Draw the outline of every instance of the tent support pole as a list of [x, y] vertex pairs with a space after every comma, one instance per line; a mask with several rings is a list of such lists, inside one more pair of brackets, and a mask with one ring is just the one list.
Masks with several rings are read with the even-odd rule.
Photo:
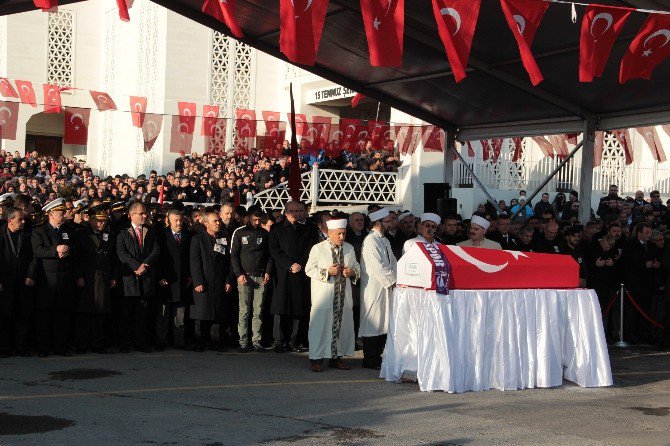
[[464, 159], [460, 153], [454, 148], [454, 152], [457, 156], [460, 161], [468, 171], [477, 185], [483, 192], [486, 196], [488, 200], [495, 208], [499, 215], [503, 213], [503, 212], [494, 198], [490, 194], [478, 178], [473, 170], [470, 166]]
[[[446, 136], [443, 149], [444, 161], [444, 169], [443, 176], [444, 184], [453, 187], [453, 166], [454, 158], [452, 154], [456, 152], [455, 142], [456, 138], [455, 132], [451, 131], [446, 131]], [[451, 195], [450, 191], [449, 193], [445, 193], [445, 198], [449, 198]]]
[[[551, 180], [563, 167], [576, 153], [584, 144], [584, 139], [582, 142], [578, 143], [575, 147], [548, 176], [536, 189], [527, 199], [526, 203], [530, 203], [533, 199]], [[511, 217], [512, 220], [524, 209], [520, 207]]]
[[579, 221], [586, 224], [591, 216], [591, 205], [593, 177], [594, 159], [595, 134], [597, 123], [594, 119], [589, 119], [584, 122], [583, 142], [584, 146], [581, 155], [581, 165], [579, 193], [579, 201], [580, 205], [579, 212]]

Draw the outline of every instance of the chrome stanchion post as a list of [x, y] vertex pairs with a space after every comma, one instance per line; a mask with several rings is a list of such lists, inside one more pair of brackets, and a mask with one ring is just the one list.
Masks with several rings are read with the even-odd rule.
[[620, 287], [620, 318], [619, 337], [619, 341], [614, 346], [621, 347], [627, 347], [630, 345], [624, 341], [624, 310], [625, 290], [623, 282]]

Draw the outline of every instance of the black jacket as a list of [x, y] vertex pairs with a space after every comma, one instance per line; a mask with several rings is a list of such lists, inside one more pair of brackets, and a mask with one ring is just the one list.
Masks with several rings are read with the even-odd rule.
[[519, 246], [518, 240], [512, 235], [508, 233], [506, 237], [501, 234], [497, 229], [493, 231], [485, 237], [491, 240], [498, 242], [501, 246], [503, 250], [518, 250]]
[[78, 269], [80, 275], [84, 280], [84, 286], [80, 293], [75, 311], [82, 313], [111, 313], [111, 280], [118, 280], [118, 259], [116, 255], [116, 239], [113, 233], [107, 229], [98, 235], [94, 231], [90, 225], [85, 225], [85, 227], [77, 232], [76, 238]]
[[190, 266], [194, 289], [201, 285], [205, 288], [202, 292], [193, 291], [193, 303], [190, 308], [190, 318], [197, 320], [219, 320], [225, 316], [224, 312], [226, 307], [224, 304], [226, 284], [230, 284], [230, 258], [228, 254], [228, 244], [226, 239], [222, 237], [211, 237], [206, 231], [192, 237], [190, 249]]
[[25, 278], [34, 279], [35, 262], [31, 245], [30, 234], [25, 232], [20, 233], [17, 244], [11, 243], [6, 224], [0, 230], [0, 282], [2, 286], [2, 292], [0, 292], [0, 315], [8, 316], [17, 311], [22, 314], [27, 314], [31, 312], [34, 306], [34, 287], [25, 286]]
[[[155, 285], [160, 253], [159, 243], [156, 239], [155, 231], [147, 225], [143, 225], [143, 239], [142, 250], [139, 249], [139, 245], [132, 226], [119, 232], [117, 236], [117, 253], [120, 263], [120, 274], [123, 282], [124, 296], [147, 297], [155, 296]], [[148, 271], [142, 276], [137, 276], [134, 271], [139, 268], [143, 264], [149, 264]]]
[[178, 302], [184, 305], [192, 303], [192, 286], [189, 280], [191, 276], [190, 269], [190, 246], [193, 235], [190, 231], [182, 230], [180, 242], [177, 242], [170, 228], [166, 228], [161, 234], [160, 241], [160, 261], [157, 276], [158, 281], [164, 279], [168, 282], [167, 286], [159, 286], [159, 291], [158, 295], [161, 300], [165, 302]]
[[234, 275], [238, 277], [244, 274], [248, 274], [258, 276], [262, 276], [271, 272], [272, 265], [270, 264], [269, 245], [269, 233], [261, 227], [254, 229], [250, 224], [236, 229], [233, 233], [231, 243], [231, 264]]

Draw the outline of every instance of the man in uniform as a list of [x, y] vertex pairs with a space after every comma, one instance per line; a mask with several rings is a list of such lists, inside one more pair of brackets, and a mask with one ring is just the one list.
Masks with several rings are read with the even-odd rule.
[[116, 282], [118, 270], [118, 261], [116, 255], [116, 240], [113, 234], [107, 228], [110, 218], [107, 204], [90, 207], [86, 212], [88, 216], [88, 222], [76, 233], [76, 240], [78, 267], [78, 271], [84, 283], [75, 308], [75, 332], [77, 353], [85, 353], [89, 348], [96, 353], [107, 353], [104, 344], [103, 326], [105, 317], [111, 313], [112, 288], [116, 286]]
[[130, 351], [131, 343], [139, 350], [146, 353], [152, 353], [148, 338], [148, 309], [151, 298], [155, 296], [155, 286], [157, 269], [160, 253], [160, 248], [153, 229], [146, 224], [148, 215], [146, 206], [139, 202], [135, 202], [130, 205], [128, 212], [131, 226], [119, 232], [117, 238], [117, 253], [121, 264], [120, 269], [124, 292], [121, 319], [121, 352], [126, 353]]
[[371, 222], [371, 231], [364, 241], [362, 250], [361, 263], [361, 286], [363, 293], [360, 322], [359, 335], [363, 342], [363, 350], [364, 354], [363, 367], [379, 370], [381, 366], [381, 355], [384, 349], [388, 324], [390, 299], [397, 275], [397, 263], [390, 244], [383, 234], [390, 227], [389, 209], [383, 208], [368, 215]]
[[[36, 262], [35, 276], [36, 280], [36, 341], [39, 357], [46, 357], [50, 352], [52, 347], [56, 354], [64, 356], [70, 356], [68, 349], [68, 337], [70, 326], [71, 314], [75, 298], [75, 271], [76, 265], [72, 248], [74, 232], [65, 222], [65, 201], [61, 198], [53, 201], [44, 206], [43, 211], [48, 213], [48, 222], [34, 229], [31, 238], [31, 242]], [[78, 278], [76, 286], [83, 287], [83, 281]]]
[[417, 242], [428, 243], [435, 243], [435, 233], [440, 222], [440, 218], [437, 214], [431, 213], [423, 213], [420, 218], [420, 223], [417, 228], [418, 236], [408, 240], [404, 243], [402, 252], [403, 256], [411, 246]]
[[312, 247], [305, 269], [306, 275], [311, 278], [311, 293], [312, 301], [309, 324], [309, 356], [312, 372], [322, 372], [322, 358], [329, 358], [329, 367], [345, 370], [351, 369], [341, 360], [341, 356], [353, 356], [355, 346], [355, 338], [353, 318], [351, 284], [360, 278], [360, 267], [356, 259], [354, 248], [349, 244], [344, 242], [347, 224], [347, 219], [332, 219], [327, 222], [328, 238]]
[[490, 249], [502, 249], [500, 244], [484, 237], [490, 225], [489, 221], [482, 217], [477, 215], [473, 215], [470, 224], [469, 239], [457, 244], [458, 246], [473, 247], [478, 247]]

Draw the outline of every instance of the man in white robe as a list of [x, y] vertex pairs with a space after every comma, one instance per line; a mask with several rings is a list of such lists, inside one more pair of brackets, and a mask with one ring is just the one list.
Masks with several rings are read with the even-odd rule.
[[402, 253], [404, 255], [411, 246], [417, 242], [428, 243], [435, 243], [435, 233], [438, 227], [441, 223], [440, 217], [434, 213], [423, 213], [420, 218], [420, 223], [417, 229], [419, 235], [404, 242]]
[[322, 372], [322, 359], [329, 358], [329, 367], [346, 370], [351, 368], [342, 361], [342, 356], [353, 356], [355, 347], [355, 340], [353, 314], [353, 304], [351, 284], [357, 282], [360, 277], [360, 269], [353, 246], [345, 242], [347, 220], [343, 219], [327, 220], [328, 238], [312, 247], [305, 268], [305, 273], [311, 280], [311, 308], [308, 335], [310, 365], [312, 372]]
[[363, 367], [379, 370], [381, 366], [381, 356], [385, 346], [389, 315], [389, 307], [392, 291], [396, 281], [397, 269], [397, 263], [390, 244], [384, 235], [390, 224], [389, 210], [384, 208], [369, 214], [372, 230], [363, 243], [361, 259], [361, 287], [363, 294], [361, 305], [361, 311], [359, 335], [363, 342], [363, 350], [364, 356]]
[[490, 225], [489, 221], [482, 217], [477, 215], [473, 215], [470, 224], [469, 239], [457, 244], [458, 246], [473, 247], [502, 250], [502, 246], [498, 242], [485, 238], [485, 236]]

